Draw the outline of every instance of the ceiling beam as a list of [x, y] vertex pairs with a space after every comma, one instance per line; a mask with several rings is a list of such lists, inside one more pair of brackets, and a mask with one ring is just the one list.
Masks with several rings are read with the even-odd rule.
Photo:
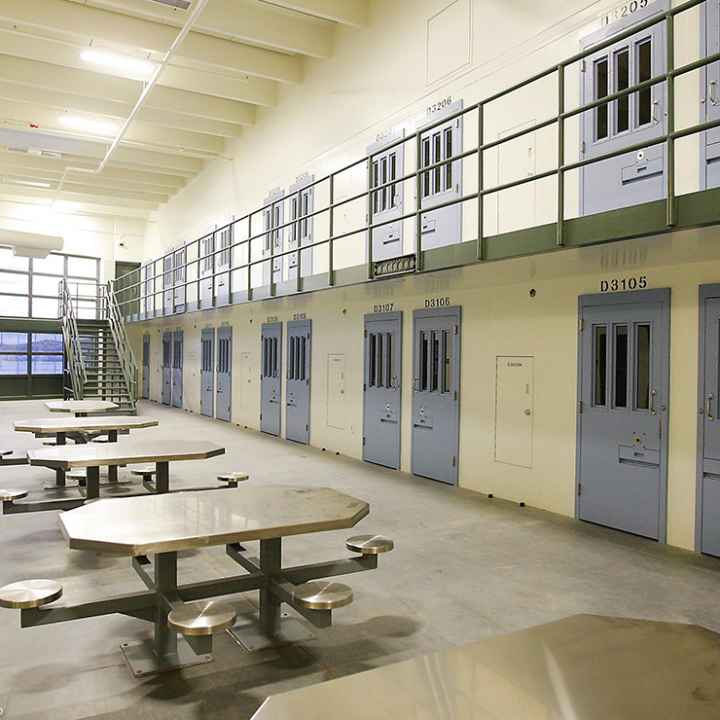
[[141, 199], [129, 198], [123, 199], [123, 203], [118, 203], [118, 197], [112, 193], [96, 194], [91, 196], [87, 194], [64, 190], [58, 193], [51, 189], [30, 188], [6, 183], [0, 183], [0, 197], [6, 197], [12, 199], [19, 199], [23, 198], [47, 201], [62, 200], [70, 202], [122, 208], [126, 204], [132, 208], [151, 211], [157, 209], [158, 203]]
[[263, 0], [273, 5], [349, 26], [356, 27], [364, 26], [367, 22], [368, 9], [366, 0]]
[[[0, 18], [20, 26], [63, 34], [83, 40], [109, 43], [156, 53], [166, 53], [177, 35], [176, 29], [167, 25], [63, 0], [3, 0], [0, 4]], [[302, 80], [302, 64], [300, 58], [195, 32], [191, 32], [178, 50], [177, 57], [195, 66], [221, 68], [287, 83], [296, 83]]]

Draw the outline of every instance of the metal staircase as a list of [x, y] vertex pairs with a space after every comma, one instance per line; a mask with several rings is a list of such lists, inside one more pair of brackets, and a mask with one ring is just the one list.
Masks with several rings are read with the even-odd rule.
[[[64, 390], [65, 396], [75, 399], [98, 399], [112, 401], [118, 405], [118, 412], [125, 414], [136, 412], [137, 389], [137, 365], [127, 337], [116, 299], [110, 288], [110, 284], [93, 286], [96, 295], [73, 295], [67, 283], [62, 281], [60, 287], [59, 306], [62, 322], [66, 359]], [[83, 315], [87, 315], [88, 302], [95, 317], [78, 317], [78, 309], [83, 307]]]

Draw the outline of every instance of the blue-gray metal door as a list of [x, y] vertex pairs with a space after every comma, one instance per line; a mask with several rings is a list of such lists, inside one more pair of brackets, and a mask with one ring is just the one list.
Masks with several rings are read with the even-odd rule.
[[172, 401], [172, 369], [173, 333], [169, 331], [163, 333], [162, 340], [162, 380], [161, 403], [167, 405], [171, 405]]
[[700, 293], [701, 320], [699, 396], [699, 446], [697, 499], [698, 507], [696, 547], [699, 551], [720, 557], [720, 341], [720, 285], [701, 286]]
[[208, 417], [214, 417], [215, 382], [214, 362], [215, 348], [215, 330], [212, 328], [206, 328], [201, 331], [201, 414]]
[[580, 298], [580, 363], [578, 421], [578, 515], [580, 519], [664, 541], [665, 529], [669, 378], [669, 290], [644, 291], [584, 296]]
[[184, 355], [184, 336], [182, 330], [176, 330], [173, 334], [173, 346], [172, 369], [173, 378], [172, 381], [172, 407], [182, 408], [183, 404], [183, 377]]
[[215, 235], [211, 234], [201, 239], [199, 243], [201, 259], [199, 263], [200, 273], [200, 281], [199, 288], [200, 300], [200, 308], [209, 308], [214, 306], [214, 283], [213, 276], [215, 264], [215, 257], [213, 253], [215, 248]]
[[232, 326], [223, 326], [217, 329], [217, 367], [216, 390], [215, 418], [231, 422], [232, 386]]
[[186, 273], [185, 263], [186, 259], [186, 250], [183, 248], [173, 253], [173, 264], [174, 270], [173, 275], [174, 279], [173, 300], [173, 312], [178, 313], [185, 312], [186, 308], [186, 298], [187, 294], [185, 285]]
[[[289, 219], [293, 224], [288, 227], [288, 250], [313, 244], [313, 237], [314, 217], [306, 217], [314, 211], [314, 185], [311, 184], [314, 178], [307, 174], [303, 174], [289, 189], [288, 194], [290, 215]], [[313, 274], [313, 249], [309, 248], [300, 252], [287, 255], [285, 261], [287, 268], [286, 276], [288, 280], [295, 280], [298, 276], [298, 263], [301, 267], [300, 276], [305, 277]]]
[[[716, 127], [703, 133], [701, 168], [702, 180], [702, 185], [707, 188], [720, 187], [720, 127]], [[705, 109], [705, 120], [709, 122], [720, 120], [720, 62], [716, 62], [709, 65], [702, 73], [704, 88], [702, 102]], [[705, 22], [704, 26], [705, 54], [709, 56], [720, 52], [720, 0], [709, 0], [703, 5]]]
[[[581, 213], [587, 215], [660, 199], [665, 196], [666, 157], [664, 144], [650, 146], [590, 165], [581, 170]], [[649, 142], [665, 133], [666, 124], [665, 85], [660, 83], [582, 114], [582, 135], [581, 158], [590, 159], [638, 143]], [[665, 21], [587, 57], [581, 65], [583, 104], [598, 100], [663, 73], [666, 66]], [[658, 0], [647, 7], [596, 32], [584, 41], [584, 47], [590, 47], [667, 8], [666, 0]]]
[[261, 337], [261, 405], [260, 428], [262, 432], [278, 436], [280, 435], [281, 425], [282, 339], [282, 323], [263, 323]]
[[[403, 222], [399, 220], [403, 213], [404, 200], [403, 183], [385, 186], [371, 193], [369, 218], [372, 223], [380, 223], [392, 220], [396, 221], [372, 230], [372, 253], [374, 262], [403, 255]], [[399, 133], [392, 133], [388, 137], [369, 146], [368, 153], [371, 163], [369, 176], [371, 189], [393, 182], [404, 175], [404, 143], [387, 148], [403, 136]]]
[[230, 300], [230, 261], [232, 237], [232, 226], [228, 226], [215, 233], [219, 251], [215, 257], [216, 276], [215, 277], [215, 306], [221, 306], [229, 304]]
[[[283, 239], [286, 232], [281, 227], [284, 223], [284, 190], [276, 189], [265, 198], [264, 203], [267, 207], [263, 211], [263, 229], [265, 233], [262, 253], [263, 257], [269, 258], [283, 252]], [[263, 272], [263, 284], [268, 285], [281, 283], [283, 279], [283, 267], [284, 261], [283, 257], [277, 257], [262, 264]]]
[[310, 429], [311, 350], [312, 328], [312, 320], [300, 320], [287, 322], [287, 354], [286, 401], [286, 439], [305, 444], [309, 443]]
[[163, 311], [164, 315], [169, 315], [173, 314], [174, 308], [174, 281], [173, 258], [173, 253], [163, 257]]
[[396, 469], [400, 469], [401, 427], [402, 347], [402, 312], [370, 314], [365, 316], [364, 333], [363, 425], [363, 460]]
[[450, 484], [457, 484], [458, 469], [460, 381], [460, 341], [461, 307], [448, 307], [438, 309], [416, 310], [414, 314], [413, 347], [413, 364], [414, 372], [412, 414], [412, 473]]
[[151, 349], [150, 342], [150, 335], [146, 333], [143, 337], [143, 352], [142, 356], [143, 360], [142, 365], [142, 399], [149, 399], [150, 389], [150, 353]]
[[[462, 160], [457, 160], [434, 168], [421, 174], [421, 198], [423, 211], [462, 197]], [[421, 217], [422, 249], [425, 250], [460, 243], [462, 238], [462, 202], [447, 207], [423, 213]], [[463, 148], [463, 117], [459, 116], [422, 133], [421, 138], [421, 166], [424, 167], [436, 164], [461, 153]], [[429, 122], [435, 122], [444, 116], [448, 116], [462, 109], [463, 105], [462, 101], [456, 101], [429, 117]]]

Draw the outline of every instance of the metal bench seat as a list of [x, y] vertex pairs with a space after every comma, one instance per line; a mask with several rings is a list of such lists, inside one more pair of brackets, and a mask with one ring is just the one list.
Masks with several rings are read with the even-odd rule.
[[363, 555], [376, 555], [392, 551], [394, 547], [394, 541], [381, 535], [360, 535], [349, 538], [346, 542], [346, 547], [349, 551], [360, 553]]
[[12, 502], [19, 499], [26, 497], [28, 495], [28, 491], [21, 490], [17, 489], [0, 489], [0, 502]]
[[245, 472], [241, 471], [234, 471], [236, 472], [224, 473], [217, 476], [218, 481], [226, 483], [230, 487], [237, 487], [239, 482], [245, 481], [249, 479], [249, 474]]
[[178, 608], [173, 609], [168, 616], [168, 623], [170, 627], [187, 636], [208, 636], [226, 629], [234, 625], [238, 614], [231, 605], [213, 600], [205, 600], [198, 602], [185, 604]]
[[341, 583], [320, 580], [308, 582], [295, 587], [293, 591], [293, 600], [303, 607], [312, 610], [333, 610], [350, 604], [353, 599], [353, 593], [350, 587]]
[[13, 450], [9, 449], [0, 449], [0, 457], [5, 457], [13, 454]]
[[21, 609], [36, 608], [53, 602], [61, 597], [63, 592], [63, 586], [56, 581], [44, 579], [31, 579], [10, 584], [0, 588], [0, 607], [15, 609]]

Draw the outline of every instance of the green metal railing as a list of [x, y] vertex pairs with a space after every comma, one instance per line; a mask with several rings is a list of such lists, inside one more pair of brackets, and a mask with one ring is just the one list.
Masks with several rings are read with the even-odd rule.
[[83, 399], [84, 393], [84, 386], [87, 380], [86, 368], [84, 364], [74, 307], [75, 303], [66, 280], [61, 280], [59, 284], [59, 315], [62, 321], [62, 330], [66, 360], [66, 372], [70, 379], [70, 387], [64, 386], [64, 394], [72, 393], [73, 399]]
[[105, 315], [109, 325], [119, 360], [122, 373], [128, 393], [130, 405], [134, 408], [138, 397], [137, 391], [138, 381], [138, 367], [130, 344], [127, 335], [124, 322], [117, 299], [112, 290], [112, 286], [110, 282], [101, 286]]
[[[156, 311], [156, 297], [182, 288], [186, 303], [188, 286], [196, 286], [197, 307], [200, 307], [201, 283], [227, 275], [231, 302], [233, 291], [244, 294], [243, 302], [252, 301], [258, 286], [253, 286], [253, 267], [269, 266], [269, 282], [259, 287], [270, 289], [258, 299], [277, 296], [273, 267], [275, 259], [297, 255], [296, 292], [306, 289], [301, 269], [302, 253], [328, 245], [328, 268], [324, 287], [336, 285], [335, 243], [354, 236], [365, 235], [367, 266], [366, 281], [376, 277], [372, 249], [372, 230], [414, 218], [416, 235], [414, 272], [423, 272], [422, 215], [447, 207], [476, 201], [478, 235], [474, 241], [474, 262], [487, 260], [486, 243], [491, 236], [485, 234], [484, 198], [551, 177], [557, 178], [557, 217], [555, 223], [555, 247], [566, 246], [565, 180], [567, 173], [629, 153], [663, 144], [666, 148], [665, 229], [676, 226], [677, 204], [675, 181], [675, 144], [679, 140], [720, 126], [720, 120], [703, 122], [678, 130], [675, 121], [675, 80], [720, 60], [720, 52], [675, 68], [675, 17], [703, 4], [706, 0], [690, 0], [638, 23], [529, 78], [401, 137], [382, 147], [382, 154], [405, 143], [415, 143], [416, 169], [390, 181], [371, 187], [371, 183], [360, 192], [336, 200], [337, 179], [366, 162], [369, 174], [375, 154], [370, 154], [307, 184], [303, 189], [327, 184], [329, 201], [325, 206], [275, 227], [253, 234], [253, 219], [282, 200], [275, 200], [149, 263], [118, 280], [115, 290], [123, 315], [130, 315], [128, 306], [139, 301], [140, 315], [152, 317], [164, 314]], [[565, 153], [565, 123], [582, 114], [662, 83], [667, 87], [666, 130], [653, 139], [633, 144], [590, 158], [567, 163]], [[649, 79], [595, 100], [567, 110], [565, 101], [567, 68], [602, 50], [663, 22], [666, 28], [666, 70]], [[486, 187], [484, 172], [484, 155], [492, 149], [552, 126], [557, 126], [557, 166], [514, 181]], [[557, 111], [553, 116], [497, 140], [485, 142], [485, 112], [488, 105], [554, 75], [557, 83]], [[414, 209], [392, 219], [375, 222], [370, 201], [365, 224], [336, 235], [336, 214], [339, 208], [372, 196], [373, 192], [415, 180], [416, 200]], [[422, 207], [422, 174], [471, 157], [478, 157], [477, 190], [427, 208]], [[421, 138], [434, 128], [471, 113], [477, 113], [477, 145], [433, 164], [421, 165]], [[324, 214], [328, 215], [329, 237], [276, 253], [273, 241], [269, 245], [270, 254], [253, 260], [253, 243], [301, 222]], [[229, 227], [235, 228], [247, 222], [247, 237], [231, 242], [230, 247], [218, 248], [215, 242], [213, 252], [202, 254], [202, 241], [211, 235], [216, 237]], [[186, 254], [179, 281], [157, 289], [158, 281], [170, 272], [156, 266], [183, 249]], [[247, 261], [232, 265], [233, 251], [246, 246]], [[232, 274], [245, 270], [244, 288], [232, 288]], [[215, 257], [226, 252], [231, 259], [230, 266], [218, 270]], [[201, 274], [201, 262], [212, 258], [212, 272]], [[188, 252], [195, 245], [198, 256], [188, 261]], [[188, 278], [192, 267], [196, 269], [192, 280]], [[132, 295], [129, 299], [119, 299], [126, 294]], [[310, 289], [320, 289], [314, 283]], [[146, 313], [149, 303], [153, 309]]]

